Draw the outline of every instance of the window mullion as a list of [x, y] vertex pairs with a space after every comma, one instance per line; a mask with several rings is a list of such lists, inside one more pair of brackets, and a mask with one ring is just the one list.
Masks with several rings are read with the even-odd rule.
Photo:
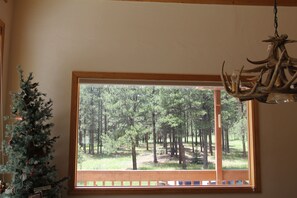
[[216, 170], [216, 184], [221, 186], [223, 178], [222, 165], [222, 139], [221, 112], [221, 91], [219, 90], [214, 90], [214, 108], [215, 126], [215, 138], [216, 136], [215, 146], [216, 150], [215, 148]]

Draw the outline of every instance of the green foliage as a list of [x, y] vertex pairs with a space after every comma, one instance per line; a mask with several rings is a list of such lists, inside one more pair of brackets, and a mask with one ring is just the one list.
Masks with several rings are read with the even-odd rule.
[[[128, 151], [121, 150], [123, 151], [117, 154], [100, 156], [95, 156], [84, 154], [83, 169], [94, 170], [127, 170], [131, 169], [131, 158]], [[139, 170], [182, 170], [181, 165], [178, 164], [178, 158], [172, 158], [167, 155], [162, 157], [159, 161], [159, 163], [155, 164], [152, 161], [152, 155], [153, 155], [151, 151], [145, 151], [145, 145], [140, 145], [137, 149], [139, 164]], [[241, 156], [241, 140], [231, 140], [230, 143], [232, 146], [231, 153], [223, 157], [223, 169], [248, 169], [248, 159]], [[203, 170], [203, 163], [199, 162], [200, 163], [189, 163], [187, 169], [190, 170]], [[215, 157], [209, 155], [211, 163], [207, 170], [214, 169]], [[162, 150], [162, 145], [158, 145], [157, 148]], [[189, 147], [190, 145], [185, 144], [185, 147]], [[191, 153], [186, 153], [189, 155]]]
[[116, 152], [121, 145], [122, 145], [122, 141], [118, 141], [113, 138], [110, 136], [103, 134], [102, 137], [102, 142], [104, 146], [104, 150], [107, 155], [109, 155], [113, 153], [117, 153]]
[[[173, 157], [177, 157], [182, 151], [178, 149], [188, 144], [186, 148], [192, 152], [185, 158], [194, 157], [200, 153], [204, 156], [208, 156], [208, 151], [213, 155], [212, 148], [207, 144], [210, 144], [210, 138], [214, 132], [214, 91], [210, 89], [203, 89], [193, 86], [172, 86], [117, 84], [80, 84], [79, 125], [78, 144], [82, 147], [85, 154], [100, 157], [120, 154], [126, 151], [134, 156], [134, 163], [136, 160], [135, 153], [137, 153], [137, 157], [141, 157], [139, 152], [140, 144], [145, 144], [145, 150], [151, 150], [156, 153], [156, 143], [162, 143], [163, 149]], [[222, 126], [226, 129], [233, 127], [241, 118], [245, 114], [239, 111], [241, 107], [239, 102], [228, 96], [222, 90]], [[235, 136], [239, 139], [241, 138], [241, 133], [230, 130], [230, 135]], [[180, 158], [180, 164], [184, 159]], [[229, 141], [226, 137], [225, 143]], [[153, 160], [156, 161], [155, 154]], [[211, 160], [205, 158], [204, 161]]]
[[[246, 113], [245, 105], [241, 102], [235, 98], [228, 95], [225, 91], [223, 92], [222, 93], [222, 119], [223, 127], [225, 128], [229, 128], [231, 127], [236, 123], [241, 121]], [[246, 120], [247, 119], [243, 120], [246, 124]]]
[[79, 147], [78, 150], [78, 158], [77, 162], [80, 168], [81, 169], [82, 169], [83, 161], [84, 163], [85, 159], [84, 153], [82, 147]]
[[246, 117], [242, 117], [242, 118], [237, 120], [232, 126], [230, 129], [230, 131], [232, 131], [235, 136], [238, 137], [241, 135], [245, 134], [246, 133], [248, 129], [246, 128], [248, 127], [247, 124], [247, 119]]
[[53, 146], [58, 137], [51, 137], [51, 129], [54, 124], [48, 121], [52, 116], [52, 100], [45, 101], [44, 97], [46, 95], [38, 91], [38, 83], [32, 82], [33, 76], [31, 72], [26, 80], [21, 69], [19, 66], [18, 70], [20, 78], [20, 91], [12, 95], [12, 104], [10, 122], [6, 127], [6, 136], [9, 140], [7, 143], [5, 140], [3, 145], [5, 154], [8, 156], [8, 160], [6, 164], [0, 166], [0, 171], [3, 173], [11, 173], [12, 177], [11, 188], [13, 193], [5, 196], [12, 197], [28, 197], [34, 190], [34, 188], [50, 185], [51, 189], [47, 193], [47, 197], [59, 197], [61, 188], [60, 183], [63, 179], [58, 182], [56, 175], [56, 167], [51, 164], [53, 157]]

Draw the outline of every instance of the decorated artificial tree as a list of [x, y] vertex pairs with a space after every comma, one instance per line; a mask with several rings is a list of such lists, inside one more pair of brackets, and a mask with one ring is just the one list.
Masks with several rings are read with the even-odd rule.
[[48, 121], [52, 116], [52, 100], [45, 101], [45, 94], [38, 91], [38, 83], [32, 82], [33, 78], [32, 72], [25, 79], [22, 70], [19, 66], [18, 70], [20, 78], [20, 88], [19, 92], [13, 94], [12, 99], [11, 115], [9, 117], [9, 124], [6, 125], [6, 135], [7, 139], [4, 142], [3, 149], [8, 159], [5, 165], [0, 166], [0, 172], [5, 173], [10, 173], [12, 176], [12, 180], [8, 188], [5, 192], [1, 194], [1, 197], [9, 197], [24, 198], [40, 191], [44, 193], [44, 196], [56, 198], [60, 196], [62, 186], [61, 184], [66, 178], [57, 180], [57, 172], [56, 167], [52, 164], [53, 156], [53, 146], [58, 137], [51, 137], [51, 130], [54, 124]]

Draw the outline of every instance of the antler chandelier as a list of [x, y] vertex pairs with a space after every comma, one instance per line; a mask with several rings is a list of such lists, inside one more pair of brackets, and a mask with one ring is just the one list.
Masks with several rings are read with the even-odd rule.
[[279, 36], [277, 28], [278, 28], [277, 7], [277, 0], [274, 0], [274, 23], [275, 31], [274, 36], [262, 41], [271, 43], [268, 48], [269, 55], [266, 59], [259, 61], [252, 61], [248, 59], [246, 60], [255, 67], [251, 69], [244, 69], [243, 66], [239, 72], [234, 72], [231, 76], [224, 72], [224, 62], [222, 66], [221, 77], [224, 87], [229, 94], [237, 98], [241, 101], [256, 99], [260, 102], [274, 104], [297, 101], [297, 84], [296, 80], [297, 76], [297, 59], [289, 56], [285, 46], [288, 43], [297, 42], [294, 40], [288, 40], [288, 37], [285, 33]]

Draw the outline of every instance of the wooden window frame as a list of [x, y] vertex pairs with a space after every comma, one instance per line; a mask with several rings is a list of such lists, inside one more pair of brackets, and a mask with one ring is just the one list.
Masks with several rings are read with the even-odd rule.
[[[179, 84], [194, 84], [198, 82], [201, 84], [211, 84], [209, 83], [221, 84], [221, 80], [219, 76], [215, 75], [193, 75], [171, 74], [160, 74], [138, 73], [119, 73], [97, 72], [72, 72], [72, 85], [71, 108], [70, 137], [69, 160], [69, 177], [70, 175], [68, 193], [71, 195], [106, 195], [111, 194], [115, 195], [134, 194], [182, 194], [205, 193], [249, 193], [260, 192], [260, 180], [259, 147], [258, 124], [257, 101], [250, 101], [248, 107], [249, 114], [248, 114], [249, 135], [249, 177], [250, 185], [246, 186], [234, 186], [222, 185], [218, 186], [214, 185], [202, 186], [197, 187], [193, 186], [172, 187], [168, 186], [146, 187], [100, 187], [96, 188], [92, 187], [76, 187], [77, 153], [78, 131], [78, 116], [79, 94], [79, 87], [80, 81], [84, 82], [93, 82], [97, 80], [105, 82], [117, 82], [121, 83], [134, 82], [150, 82], [157, 84], [160, 82], [167, 84], [174, 82], [179, 82]], [[225, 172], [225, 178], [228, 171]]]
[[[274, 0], [120, 0], [123, 1], [128, 1], [147, 2], [154, 2], [173, 3], [181, 3], [200, 4], [212, 4], [231, 5], [247, 5], [266, 6], [273, 6], [274, 4]], [[279, 1], [278, 4], [280, 6], [297, 6], [297, 2], [294, 0], [281, 0], [283, 1]]]
[[[0, 119], [1, 117], [0, 126], [1, 126], [0, 131], [1, 134], [0, 139], [2, 142], [4, 134], [3, 131], [4, 131], [3, 126], [3, 121], [2, 117], [4, 112], [3, 101], [3, 74], [4, 56], [4, 48], [5, 30], [5, 26], [4, 22], [0, 19]], [[1, 152], [1, 165], [4, 161], [4, 157], [2, 151]], [[4, 176], [2, 174], [1, 178], [2, 180]]]
[[2, 94], [3, 90], [2, 91], [3, 87], [3, 72], [4, 56], [4, 47], [5, 25], [3, 21], [1, 19], [0, 22], [0, 108], [2, 113], [2, 96], [3, 98]]

